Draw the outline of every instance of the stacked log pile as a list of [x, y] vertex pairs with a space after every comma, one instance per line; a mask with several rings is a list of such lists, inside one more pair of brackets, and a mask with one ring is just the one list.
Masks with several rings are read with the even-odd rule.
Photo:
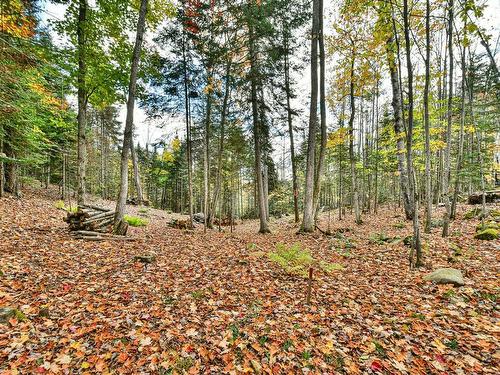
[[69, 212], [64, 220], [69, 224], [69, 228], [73, 235], [78, 239], [94, 240], [94, 241], [110, 239], [131, 239], [125, 237], [112, 235], [115, 212], [104, 208], [88, 205], [80, 205], [75, 212]]

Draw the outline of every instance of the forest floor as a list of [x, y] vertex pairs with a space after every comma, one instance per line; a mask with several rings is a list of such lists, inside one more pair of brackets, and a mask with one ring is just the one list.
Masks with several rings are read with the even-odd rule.
[[[0, 374], [64, 373], [213, 373], [309, 373], [496, 374], [500, 373], [499, 276], [499, 242], [473, 239], [478, 219], [464, 220], [463, 215], [471, 206], [460, 206], [448, 239], [440, 238], [440, 228], [434, 228], [430, 235], [423, 234], [425, 267], [410, 271], [408, 265], [408, 249], [402, 241], [384, 242], [380, 234], [402, 238], [411, 233], [411, 223], [405, 221], [398, 207], [381, 207], [378, 214], [365, 214], [362, 226], [355, 225], [350, 215], [340, 222], [332, 213], [331, 230], [336, 236], [299, 235], [291, 217], [272, 221], [270, 235], [257, 235], [257, 220], [237, 226], [234, 233], [211, 231], [205, 234], [201, 228], [191, 232], [168, 227], [169, 215], [160, 210], [129, 208], [130, 213], [148, 216], [150, 222], [146, 227], [129, 229], [134, 241], [85, 242], [71, 237], [63, 220], [66, 212], [55, 208], [56, 192], [30, 189], [21, 200], [8, 197], [0, 199], [0, 307], [18, 308], [21, 313], [0, 325]], [[343, 265], [332, 272], [315, 271], [311, 305], [305, 305], [306, 279], [288, 274], [265, 255], [280, 243], [291, 245], [297, 242], [320, 260]], [[435, 285], [423, 280], [423, 276], [439, 267], [453, 267], [462, 270], [465, 286]], [[157, 261], [146, 268], [133, 260], [135, 255], [155, 254]], [[323, 215], [321, 227], [327, 229], [327, 215]]]

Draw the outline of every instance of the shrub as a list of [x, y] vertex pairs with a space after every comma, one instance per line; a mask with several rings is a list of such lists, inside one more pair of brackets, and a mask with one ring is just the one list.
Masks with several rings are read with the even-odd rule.
[[130, 225], [134, 227], [146, 226], [148, 224], [148, 220], [133, 216], [125, 215], [124, 218], [125, 221]]
[[54, 203], [55, 208], [60, 209], [65, 209], [65, 205], [64, 201], [60, 200], [59, 200], [55, 202], [55, 205]]

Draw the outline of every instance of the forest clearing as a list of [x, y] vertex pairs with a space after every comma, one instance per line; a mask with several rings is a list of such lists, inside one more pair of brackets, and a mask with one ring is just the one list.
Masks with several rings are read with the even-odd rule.
[[[437, 227], [423, 237], [426, 266], [409, 272], [408, 259], [409, 248], [400, 240], [411, 233], [411, 225], [392, 207], [381, 208], [379, 213], [368, 216], [362, 226], [355, 226], [353, 216], [331, 223], [332, 236], [299, 234], [291, 216], [271, 222], [273, 234], [255, 236], [258, 222], [254, 220], [236, 227], [234, 233], [214, 231], [204, 235], [201, 224], [193, 232], [169, 228], [166, 212], [152, 209], [144, 214], [150, 221], [146, 227], [131, 228], [132, 242], [74, 240], [68, 233], [63, 211], [54, 207], [58, 194], [39, 189], [27, 192], [25, 200], [3, 199], [0, 205], [1, 286], [0, 305], [17, 306], [24, 316], [0, 325], [0, 368], [6, 373], [64, 373], [68, 368], [78, 372], [129, 373], [298, 373], [445, 373], [499, 373], [498, 287], [498, 243], [473, 239], [478, 220], [462, 218], [472, 206], [461, 205], [449, 238], [442, 238]], [[311, 304], [306, 304], [306, 278], [289, 274], [266, 256], [275, 250], [278, 243], [309, 248], [314, 257], [340, 266], [330, 272], [314, 270]], [[424, 276], [440, 266], [461, 269], [465, 286], [437, 285], [423, 280]], [[133, 257], [153, 254], [155, 261], [145, 267]], [[322, 215], [320, 223], [326, 229], [328, 216]]]
[[500, 374], [500, 70], [500, 3], [496, 0], [0, 0], [0, 375], [49, 374], [436, 374]]

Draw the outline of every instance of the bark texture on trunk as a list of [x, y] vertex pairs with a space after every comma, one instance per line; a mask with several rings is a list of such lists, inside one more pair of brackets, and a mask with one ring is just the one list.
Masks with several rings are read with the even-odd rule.
[[77, 32], [78, 48], [78, 75], [77, 79], [78, 85], [78, 115], [77, 119], [78, 123], [77, 150], [77, 202], [80, 206], [85, 203], [86, 185], [86, 166], [87, 162], [86, 147], [86, 120], [87, 102], [86, 77], [86, 36], [85, 31], [87, 19], [87, 0], [79, 0], [79, 11]]
[[449, 232], [449, 227], [451, 212], [449, 193], [449, 185], [451, 161], [450, 158], [451, 144], [452, 122], [453, 89], [453, 71], [454, 67], [453, 52], [453, 20], [454, 14], [453, 10], [454, 4], [453, 0], [449, 0], [448, 7], [448, 42], [449, 64], [448, 94], [447, 115], [446, 145], [444, 155], [443, 186], [443, 199], [445, 206], [445, 211], [443, 219], [442, 237], [447, 237]]
[[394, 129], [397, 141], [396, 142], [399, 178], [400, 182], [400, 188], [405, 214], [405, 215], [408, 220], [412, 219], [412, 213], [410, 205], [409, 186], [409, 180], [405, 160], [405, 155], [403, 114], [402, 97], [399, 80], [398, 67], [396, 63], [395, 55], [394, 51], [395, 47], [394, 38], [390, 37], [386, 43], [386, 49], [392, 92], [392, 104], [394, 115]]
[[313, 15], [311, 35], [311, 92], [309, 122], [309, 127], [306, 168], [305, 188], [304, 197], [304, 208], [303, 221], [301, 227], [301, 231], [306, 232], [314, 232], [314, 198], [313, 200], [315, 177], [315, 166], [316, 132], [318, 121], [317, 107], [318, 97], [318, 49], [319, 27], [319, 0], [313, 0]]
[[129, 154], [132, 144], [133, 122], [134, 107], [137, 82], [137, 75], [145, 27], [145, 21], [146, 17], [148, 0], [142, 0], [140, 8], [137, 26], [135, 43], [132, 58], [129, 86], [128, 88], [127, 111], [121, 157], [121, 166], [120, 170], [121, 176], [121, 180], [118, 199], [117, 200], [114, 222], [114, 231], [118, 234], [125, 234], [127, 227], [123, 219], [128, 190], [128, 160]]

